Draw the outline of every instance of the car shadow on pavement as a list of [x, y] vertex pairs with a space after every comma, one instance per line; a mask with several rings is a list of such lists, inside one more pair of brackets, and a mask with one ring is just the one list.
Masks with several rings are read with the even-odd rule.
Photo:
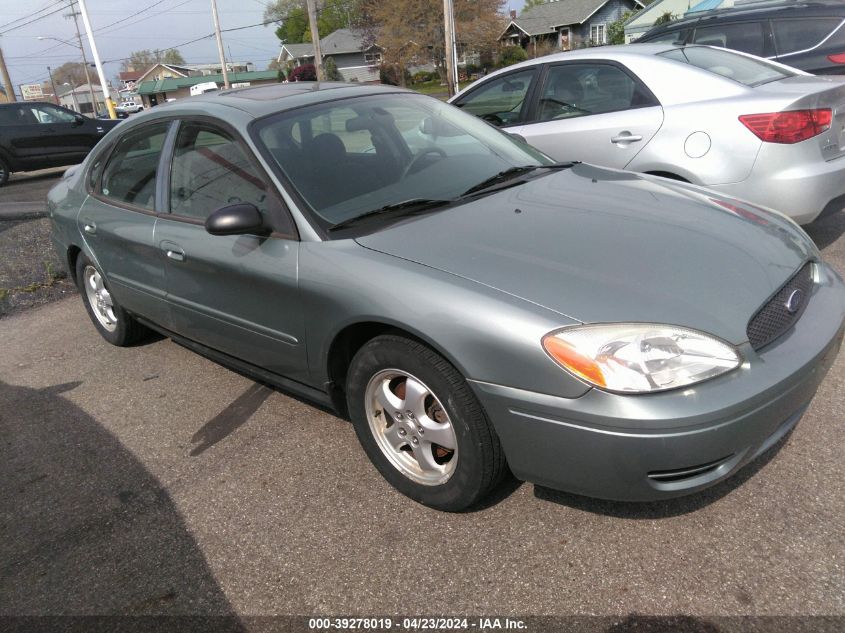
[[841, 235], [845, 232], [845, 211], [840, 211], [819, 219], [809, 225], [802, 227], [805, 231], [813, 240], [819, 249], [821, 250], [836, 242]]
[[574, 494], [554, 490], [535, 484], [534, 493], [536, 498], [592, 513], [620, 518], [653, 520], [678, 516], [695, 512], [717, 501], [744, 484], [768, 464], [788, 441], [794, 430], [794, 428], [765, 452], [728, 478], [711, 487], [696, 493], [681, 497], [652, 502], [625, 502], [596, 499]]
[[[242, 631], [243, 627], [166, 489], [120, 440], [62, 394], [79, 387], [80, 381], [39, 389], [9, 385], [0, 380], [0, 532], [4, 535], [0, 542], [0, 619], [7, 622], [9, 616], [99, 615], [114, 618], [112, 630], [121, 630], [124, 616], [216, 616], [205, 630]], [[181, 622], [182, 630], [194, 630], [190, 622]]]

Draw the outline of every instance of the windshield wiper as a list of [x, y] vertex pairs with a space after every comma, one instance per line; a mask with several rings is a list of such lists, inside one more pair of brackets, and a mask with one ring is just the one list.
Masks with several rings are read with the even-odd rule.
[[[565, 169], [577, 164], [577, 160], [572, 162], [556, 163], [545, 165], [531, 165], [511, 167], [494, 175], [471, 187], [461, 194], [461, 198], [467, 196], [481, 192], [495, 185], [513, 180], [519, 176], [540, 169]], [[519, 184], [520, 180], [513, 184]]]
[[[362, 221], [379, 216], [392, 215], [409, 216], [453, 203], [453, 200], [445, 199], [436, 199], [415, 198], [390, 204], [384, 206], [347, 219], [339, 222], [328, 228], [329, 232], [355, 225]], [[397, 212], [403, 212], [398, 215]]]

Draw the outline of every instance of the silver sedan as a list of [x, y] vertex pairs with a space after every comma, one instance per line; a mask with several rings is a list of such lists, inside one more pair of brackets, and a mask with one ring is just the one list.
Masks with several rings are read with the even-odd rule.
[[838, 210], [845, 206], [845, 77], [814, 75], [746, 54], [713, 47], [647, 44], [584, 49], [551, 55], [503, 69], [476, 82], [451, 100], [453, 104], [523, 138], [557, 160], [576, 160], [682, 180], [777, 210], [803, 225], [811, 222], [823, 212]]

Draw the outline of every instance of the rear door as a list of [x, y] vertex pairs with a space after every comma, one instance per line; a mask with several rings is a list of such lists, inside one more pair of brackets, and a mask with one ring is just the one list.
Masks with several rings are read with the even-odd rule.
[[113, 149], [95, 157], [88, 173], [90, 193], [78, 215], [79, 230], [105, 275], [112, 293], [121, 305], [129, 311], [146, 317], [167, 328], [169, 314], [164, 300], [166, 289], [163, 262], [154, 243], [157, 203], [157, 182], [160, 178], [163, 150], [171, 122], [152, 122], [134, 129], [118, 140]]
[[[172, 157], [168, 190], [169, 213], [161, 216], [156, 227], [157, 259], [164, 263], [167, 280], [167, 295], [173, 331], [222, 352], [287, 377], [304, 380], [307, 376], [303, 318], [298, 291], [298, 266], [299, 244], [293, 221], [266, 176], [235, 132], [220, 122], [205, 118], [181, 122]], [[235, 203], [249, 203], [256, 206], [274, 232], [269, 236], [246, 235], [214, 236], [205, 231], [204, 221], [216, 209]]]
[[41, 149], [59, 164], [67, 164], [71, 162], [80, 161], [84, 158], [97, 141], [92, 138], [92, 130], [85, 120], [81, 120], [78, 115], [67, 110], [48, 104], [37, 103], [25, 105], [38, 125], [40, 141], [39, 145]]
[[642, 82], [622, 65], [603, 61], [582, 62], [568, 62], [549, 65], [530, 112], [531, 122], [512, 131], [520, 134], [532, 145], [560, 161], [576, 160], [623, 169], [651, 139], [663, 122], [663, 110], [653, 95]]

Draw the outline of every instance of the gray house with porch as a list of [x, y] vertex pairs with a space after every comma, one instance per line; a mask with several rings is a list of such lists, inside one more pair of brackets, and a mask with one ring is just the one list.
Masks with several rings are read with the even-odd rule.
[[[379, 82], [379, 69], [382, 59], [382, 50], [379, 46], [366, 43], [364, 33], [350, 29], [338, 29], [320, 40], [322, 54], [324, 59], [329, 57], [333, 59], [344, 80], [364, 83], [369, 82]], [[297, 66], [314, 62], [314, 48], [312, 42], [296, 44], [283, 44], [277, 60], [280, 64]]]
[[608, 26], [612, 23], [618, 21], [626, 11], [638, 10], [646, 5], [639, 0], [550, 0], [544, 3], [523, 10], [518, 17], [512, 11], [510, 23], [499, 38], [502, 45], [520, 45], [531, 53], [531, 48], [543, 44], [562, 50], [608, 44]]

